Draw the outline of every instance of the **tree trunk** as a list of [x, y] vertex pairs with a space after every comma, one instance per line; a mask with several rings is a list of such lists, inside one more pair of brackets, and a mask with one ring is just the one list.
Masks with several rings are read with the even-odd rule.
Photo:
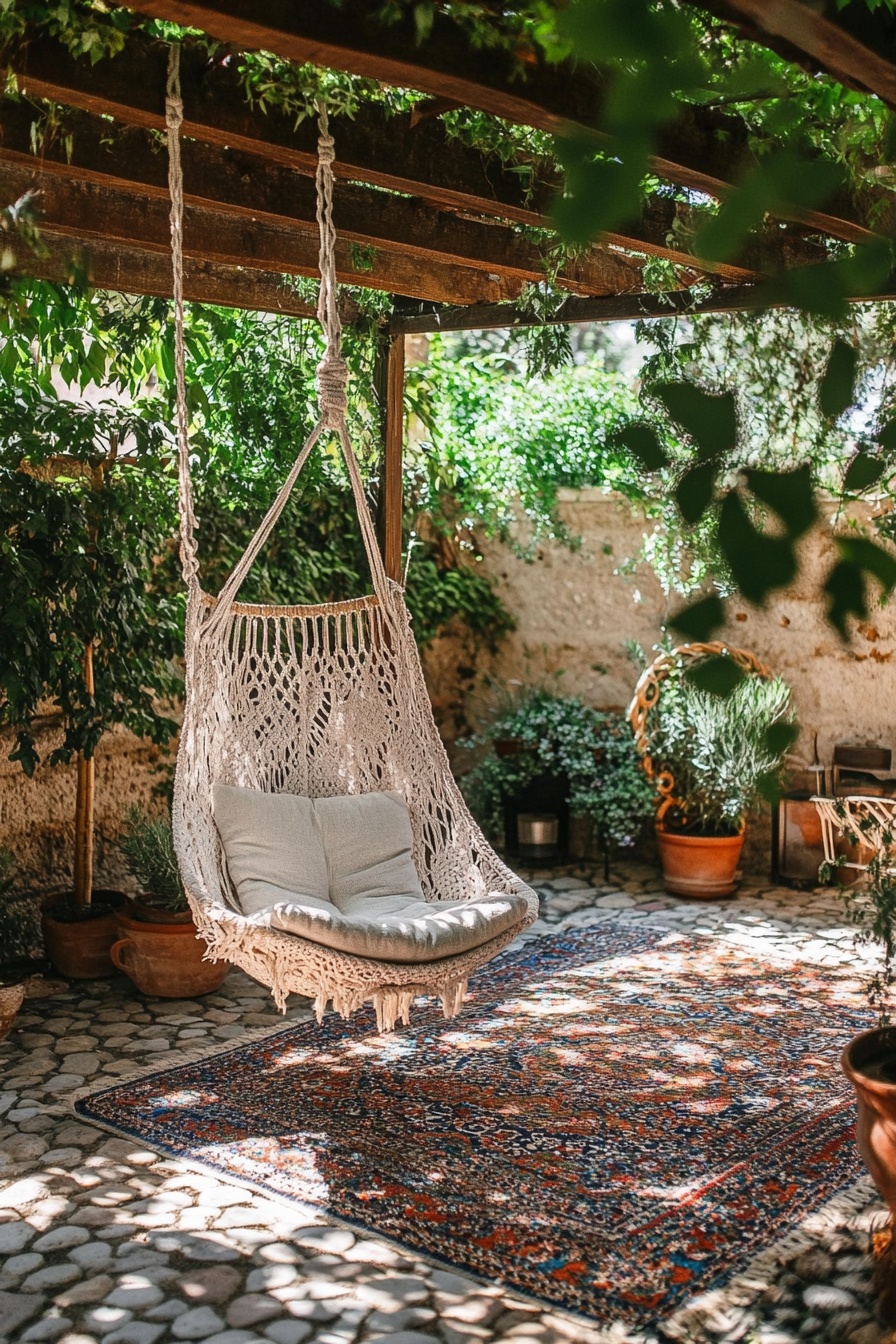
[[[77, 794], [75, 827], [74, 894], [77, 903], [87, 905], [91, 902], [94, 860], [94, 808], [95, 786], [95, 756], [87, 758], [80, 752], [77, 759]], [[91, 641], [85, 647], [83, 663], [86, 694], [91, 697], [94, 693], [93, 646]]]

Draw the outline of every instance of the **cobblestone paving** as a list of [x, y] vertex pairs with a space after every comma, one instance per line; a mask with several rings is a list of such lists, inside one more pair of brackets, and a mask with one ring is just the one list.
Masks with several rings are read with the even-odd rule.
[[[510, 1344], [653, 1344], [666, 1338], [661, 1328], [643, 1335], [611, 1321], [594, 1327], [522, 1300], [501, 1288], [435, 1268], [374, 1238], [349, 1232], [134, 1145], [72, 1118], [67, 1099], [86, 1082], [109, 1081], [152, 1063], [174, 1065], [185, 1047], [236, 1040], [249, 1028], [281, 1025], [264, 988], [232, 969], [218, 993], [199, 1000], [146, 1000], [122, 977], [27, 1001], [11, 1036], [0, 1048], [0, 1341], [63, 1344], [368, 1344], [468, 1344], [500, 1340]], [[885, 1210], [864, 1181], [846, 1208], [809, 1219], [794, 1244], [745, 1284], [739, 1280], [688, 1324], [685, 1337], [704, 1344], [794, 1344], [803, 1340], [875, 1344], [896, 1340], [878, 1322], [870, 1285], [872, 1236], [885, 1222]], [[821, 966], [857, 965], [852, 937], [833, 893], [796, 893], [748, 879], [732, 902], [686, 903], [666, 895], [653, 869], [622, 864], [608, 885], [587, 868], [525, 874], [542, 896], [542, 915], [520, 943], [557, 930], [611, 920], [706, 933], [774, 958], [799, 958]], [[286, 1020], [309, 1018], [308, 1002], [294, 999]]]

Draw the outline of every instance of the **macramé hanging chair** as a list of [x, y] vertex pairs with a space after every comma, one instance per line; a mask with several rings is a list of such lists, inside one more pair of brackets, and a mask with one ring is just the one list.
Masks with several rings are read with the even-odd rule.
[[[172, 47], [166, 103], [174, 290], [181, 561], [187, 592], [184, 718], [177, 764], [173, 809], [174, 841], [190, 905], [209, 958], [228, 960], [268, 986], [281, 1010], [290, 991], [312, 997], [319, 1021], [329, 1000], [344, 1017], [371, 1000], [382, 1031], [407, 1018], [416, 995], [439, 996], [447, 1018], [458, 1013], [470, 974], [490, 960], [537, 917], [538, 897], [499, 860], [472, 819], [454, 779], [434, 721], [401, 587], [386, 577], [345, 421], [347, 369], [341, 354], [341, 328], [336, 302], [332, 209], [334, 149], [321, 108], [317, 180], [321, 283], [318, 313], [326, 339], [326, 352], [318, 370], [321, 416], [249, 546], [216, 599], [200, 587], [191, 490], [184, 369], [182, 224], [183, 194], [179, 136], [183, 114], [179, 83], [179, 48]], [[500, 892], [524, 897], [528, 916], [474, 949], [426, 963], [389, 962], [351, 954], [255, 922], [241, 912], [227, 869], [211, 806], [214, 783], [315, 798], [396, 790], [404, 795], [412, 825], [414, 858], [426, 901], [459, 901]], [[235, 600], [249, 569], [276, 524], [311, 449], [328, 429], [337, 432], [347, 468], [372, 577], [373, 595], [331, 604], [284, 606], [247, 604]]]

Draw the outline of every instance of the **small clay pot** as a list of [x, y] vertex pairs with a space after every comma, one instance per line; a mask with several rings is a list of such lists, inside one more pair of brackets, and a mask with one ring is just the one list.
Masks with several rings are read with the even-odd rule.
[[710, 837], [677, 833], [657, 824], [656, 831], [665, 888], [670, 893], [692, 898], [713, 900], [733, 894], [737, 885], [737, 868], [744, 841], [744, 832], [732, 837]]
[[20, 982], [11, 984], [0, 984], [0, 1041], [6, 1039], [13, 1026], [24, 998], [25, 988], [24, 977]]
[[133, 919], [126, 913], [119, 911], [116, 916], [118, 939], [110, 949], [113, 963], [128, 976], [140, 991], [152, 997], [191, 998], [213, 992], [219, 988], [229, 967], [226, 961], [211, 962], [203, 960], [207, 945], [198, 935], [194, 923], [164, 924]]
[[97, 979], [114, 976], [115, 968], [110, 956], [110, 950], [118, 935], [115, 914], [116, 909], [124, 905], [127, 896], [121, 892], [94, 888], [90, 907], [96, 912], [89, 917], [73, 920], [63, 918], [66, 901], [57, 896], [49, 899], [41, 913], [42, 932], [48, 956], [62, 976], [67, 979]]
[[167, 925], [174, 924], [193, 924], [193, 915], [189, 907], [186, 911], [174, 912], [153, 903], [152, 893], [141, 893], [129, 902], [132, 916], [142, 922]]
[[883, 1027], [864, 1033], [853, 1039], [842, 1053], [841, 1068], [854, 1087], [858, 1103], [858, 1114], [856, 1136], [858, 1148], [875, 1185], [886, 1203], [896, 1226], [896, 1027]]

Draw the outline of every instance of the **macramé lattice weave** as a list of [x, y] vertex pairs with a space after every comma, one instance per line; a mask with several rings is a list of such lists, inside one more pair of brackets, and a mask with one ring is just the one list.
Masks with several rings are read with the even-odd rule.
[[[372, 1000], [381, 1031], [406, 1018], [417, 995], [438, 995], [447, 1017], [458, 1012], [470, 973], [487, 962], [537, 916], [538, 898], [497, 857], [472, 819], [455, 782], [434, 721], [401, 587], [386, 578], [359, 471], [345, 426], [345, 373], [336, 303], [332, 209], [332, 145], [322, 110], [318, 181], [322, 279], [319, 313], [328, 345], [320, 371], [321, 416], [255, 536], [216, 600], [203, 593], [198, 578], [191, 498], [182, 330], [182, 183], [177, 142], [180, 114], [177, 48], [173, 46], [168, 89], [173, 257], [176, 295], [178, 427], [183, 570], [188, 592], [185, 664], [185, 712], [178, 759], [172, 820], [175, 844], [191, 907], [210, 958], [230, 960], [270, 987], [279, 1007], [291, 991], [312, 997], [320, 1019], [329, 1000], [343, 1016]], [[357, 957], [256, 923], [241, 913], [228, 877], [212, 809], [211, 789], [214, 782], [317, 798], [386, 790], [402, 791], [411, 817], [415, 862], [427, 900], [466, 900], [492, 892], [523, 894], [529, 906], [529, 917], [468, 953], [416, 966]], [[337, 431], [350, 478], [375, 594], [354, 601], [310, 606], [254, 606], [236, 602], [240, 585], [275, 525], [312, 447], [328, 428]]]

